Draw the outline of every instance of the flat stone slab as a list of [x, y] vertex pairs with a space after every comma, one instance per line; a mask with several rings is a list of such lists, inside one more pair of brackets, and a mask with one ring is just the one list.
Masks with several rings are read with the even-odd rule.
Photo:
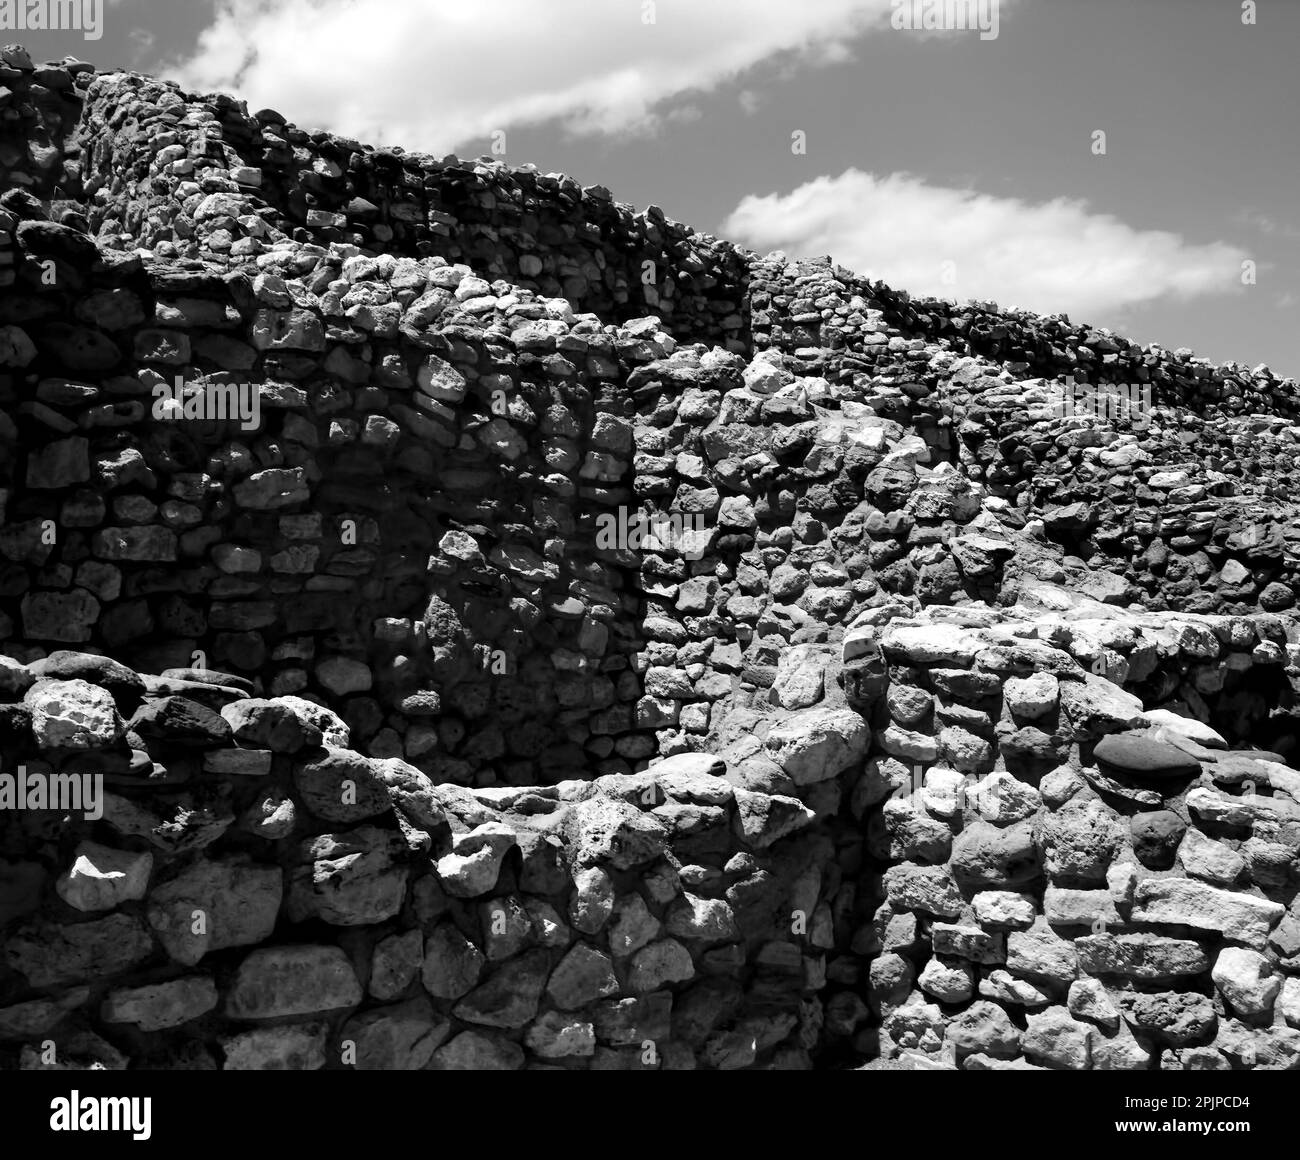
[[1167, 709], [1154, 709], [1143, 712], [1143, 717], [1149, 724], [1167, 728], [1207, 748], [1223, 750], [1229, 748], [1226, 740], [1216, 731], [1207, 725], [1190, 718], [1183, 717]]
[[1137, 787], [1115, 777], [1108, 776], [1099, 769], [1091, 767], [1083, 767], [1082, 774], [1092, 786], [1100, 792], [1110, 794], [1140, 806], [1151, 808], [1157, 808], [1163, 804], [1164, 798], [1161, 793], [1153, 789]]
[[976, 634], [964, 631], [960, 627], [941, 624], [928, 624], [912, 626], [890, 626], [882, 636], [881, 645], [886, 657], [894, 661], [917, 664], [942, 664], [967, 669], [973, 662], [976, 654], [984, 645], [984, 641]]
[[1133, 921], [1183, 925], [1222, 933], [1226, 937], [1262, 950], [1265, 945], [1269, 931], [1284, 916], [1286, 908], [1280, 903], [1239, 892], [1219, 889], [1187, 878], [1147, 879], [1138, 885], [1131, 913]]
[[1115, 770], [1146, 778], [1172, 778], [1197, 776], [1200, 772], [1200, 763], [1190, 754], [1171, 744], [1140, 735], [1116, 734], [1103, 737], [1094, 748], [1094, 758]]
[[1160, 980], [1199, 975], [1210, 969], [1211, 961], [1204, 948], [1195, 940], [1170, 938], [1150, 933], [1088, 935], [1074, 940], [1082, 970], [1094, 975], [1112, 974], [1147, 980]]

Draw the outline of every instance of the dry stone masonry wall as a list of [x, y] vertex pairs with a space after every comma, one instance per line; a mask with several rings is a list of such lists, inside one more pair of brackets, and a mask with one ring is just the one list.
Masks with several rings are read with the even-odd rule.
[[304, 245], [354, 244], [376, 252], [414, 258], [434, 256], [468, 264], [490, 282], [500, 278], [541, 295], [562, 296], [612, 322], [653, 312], [675, 321], [677, 331], [741, 350], [744, 326], [741, 310], [747, 270], [736, 248], [667, 219], [656, 206], [638, 214], [599, 186], [584, 187], [571, 178], [491, 161], [467, 161], [372, 148], [331, 134], [299, 130], [271, 109], [250, 116], [242, 104], [222, 95], [200, 103], [167, 83], [113, 73], [90, 84], [81, 133], [84, 187], [92, 227], [107, 244], [155, 248], [162, 255], [240, 264], [285, 238]]
[[[810, 820], [799, 801], [740, 789], [719, 775], [724, 762], [703, 754], [672, 758], [651, 774], [619, 775], [512, 791], [439, 785], [400, 758], [367, 758], [349, 747], [349, 726], [329, 710], [297, 697], [253, 698], [240, 678], [210, 670], [143, 676], [110, 659], [62, 650], [30, 666], [3, 661], [3, 755], [21, 793], [75, 784], [79, 796], [0, 812], [3, 866], [0, 1037], [5, 1060], [20, 1067], [239, 1069], [516, 1069], [525, 1064], [610, 1069], [806, 1067], [821, 1024], [814, 994], [830, 937], [824, 893], [831, 842], [815, 831], [778, 841]], [[80, 796], [83, 775], [102, 777], [103, 797]], [[784, 916], [792, 908], [812, 918], [798, 937]]]
[[[752, 255], [557, 174], [372, 148], [163, 82], [68, 61], [38, 66], [13, 45], [0, 55], [0, 716], [0, 1066], [32, 1068], [810, 1068], [878, 1060], [913, 1068], [1279, 1069], [1300, 1067], [1300, 779], [1293, 710], [1300, 671], [1294, 469], [1296, 383], [1050, 318], [908, 297], [824, 262]], [[1099, 414], [1071, 406], [1108, 393], [1140, 405]]]
[[859, 1050], [894, 1053], [920, 1067], [1093, 1069], [1292, 1070], [1298, 1065], [1300, 913], [1295, 904], [1300, 836], [1300, 776], [1275, 752], [1237, 749], [1204, 718], [1246, 729], [1285, 677], [1288, 626], [1278, 617], [1234, 618], [1126, 613], [1044, 585], [1023, 603], [994, 617], [973, 609], [936, 610], [917, 618], [871, 616], [845, 638], [846, 689], [873, 726], [873, 751], [848, 800], [853, 817], [864, 824], [870, 873], [860, 882], [874, 918], [854, 933], [848, 954], [869, 961], [827, 974], [849, 984], [826, 999], [826, 1027], [845, 1037], [857, 1033]]

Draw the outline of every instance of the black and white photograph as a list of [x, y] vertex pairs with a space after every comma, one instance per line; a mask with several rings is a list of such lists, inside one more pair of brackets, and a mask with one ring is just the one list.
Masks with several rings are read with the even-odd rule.
[[[1298, 1122], [1271, 1072], [1300, 1071], [1300, 196], [1300, 1], [1286, 0], [0, 0], [0, 1067], [5, 1149], [132, 1144], [347, 1148], [422, 1109], [526, 1147], [554, 1139], [549, 1115], [506, 1111], [518, 1081], [359, 1076], [353, 1072], [835, 1071], [895, 1127], [971, 1147], [1053, 1140], [1141, 1155], [1203, 1139], [1222, 1154]], [[568, 1089], [575, 1142], [672, 1138], [664, 1082]], [[728, 1107], [687, 1116], [752, 1129], [813, 1116], [822, 1101], [806, 1079], [780, 1102], [734, 1078]], [[1029, 1080], [969, 1072], [1110, 1073]], [[994, 1116], [989, 1084], [1017, 1105]]]

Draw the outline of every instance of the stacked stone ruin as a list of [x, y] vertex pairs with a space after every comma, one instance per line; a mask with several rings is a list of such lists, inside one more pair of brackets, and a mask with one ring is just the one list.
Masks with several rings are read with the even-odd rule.
[[[1298, 670], [1295, 381], [1023, 312], [913, 298], [823, 261], [761, 257], [537, 168], [374, 149], [217, 96], [70, 61], [38, 66], [12, 45], [0, 54], [0, 1063], [0, 1067], [710, 1069], [839, 1067], [1272, 1070], [1300, 1067], [1300, 783], [1291, 714]], [[1153, 407], [1144, 425], [1062, 411], [1069, 384], [1142, 384]], [[252, 414], [186, 412], [184, 398], [256, 400]], [[637, 543], [607, 533], [675, 521], [672, 534]], [[97, 784], [96, 803], [47, 797]]]

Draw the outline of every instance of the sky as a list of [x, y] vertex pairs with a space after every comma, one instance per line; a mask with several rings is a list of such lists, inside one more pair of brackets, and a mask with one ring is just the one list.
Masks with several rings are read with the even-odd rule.
[[607, 186], [621, 202], [659, 205], [670, 217], [759, 251], [822, 257], [916, 294], [995, 301], [1111, 328], [1131, 338], [1300, 377], [1300, 80], [1292, 60], [1300, 41], [1299, 0], [573, 0], [108, 0], [98, 40], [76, 31], [3, 33], [43, 60], [72, 54], [105, 69], [124, 68], [170, 77], [195, 90], [232, 92], [255, 109], [271, 106], [300, 126], [438, 154], [489, 155]]

